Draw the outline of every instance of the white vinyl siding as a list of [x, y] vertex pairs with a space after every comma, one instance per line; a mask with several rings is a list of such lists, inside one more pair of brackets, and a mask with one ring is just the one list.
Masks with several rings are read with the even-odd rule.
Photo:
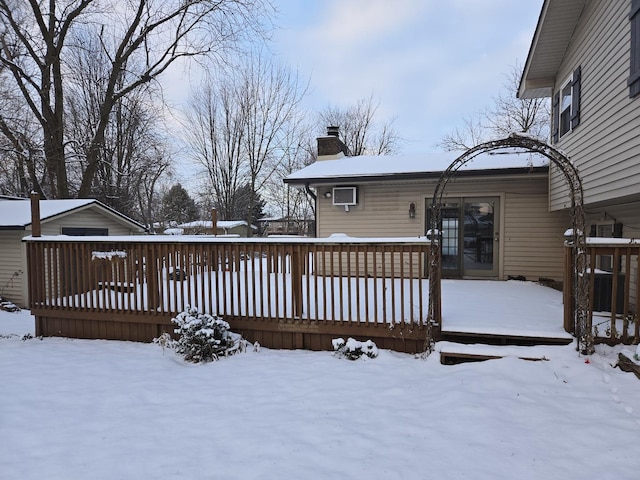
[[[615, 203], [618, 198], [639, 196], [640, 172], [640, 106], [638, 99], [629, 98], [628, 84], [630, 59], [630, 26], [629, 17], [631, 1], [610, 2], [592, 1], [587, 3], [563, 63], [556, 78], [558, 88], [577, 66], [581, 66], [581, 121], [580, 126], [560, 139], [557, 146], [568, 154], [577, 167], [582, 179], [586, 205], [597, 203]], [[564, 179], [557, 169], [552, 168], [550, 178], [550, 204], [552, 211], [570, 207], [570, 200]]]

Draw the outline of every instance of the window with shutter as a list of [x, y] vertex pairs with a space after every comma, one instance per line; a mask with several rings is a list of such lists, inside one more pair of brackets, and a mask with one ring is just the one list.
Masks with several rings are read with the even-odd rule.
[[640, 0], [632, 0], [631, 12], [629, 16], [631, 31], [630, 58], [630, 76], [628, 80], [629, 92], [629, 96], [633, 98], [640, 94]]
[[553, 124], [552, 137], [552, 142], [556, 142], [562, 137], [577, 127], [580, 122], [581, 73], [581, 67], [577, 67], [572, 74], [570, 78], [565, 81], [558, 92], [554, 95], [552, 103], [552, 120]]

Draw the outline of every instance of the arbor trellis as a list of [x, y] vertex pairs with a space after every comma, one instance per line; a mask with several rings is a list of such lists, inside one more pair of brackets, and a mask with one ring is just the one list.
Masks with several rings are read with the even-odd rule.
[[441, 318], [440, 311], [441, 281], [441, 258], [439, 246], [442, 198], [447, 184], [460, 168], [481, 154], [508, 148], [523, 149], [528, 152], [541, 154], [547, 158], [562, 172], [570, 190], [571, 208], [571, 236], [567, 235], [567, 243], [573, 248], [574, 302], [574, 330], [578, 343], [578, 350], [589, 355], [594, 352], [594, 344], [591, 320], [587, 311], [589, 302], [586, 270], [585, 237], [585, 221], [583, 205], [583, 187], [578, 171], [568, 157], [552, 146], [535, 138], [521, 134], [513, 133], [508, 137], [483, 143], [471, 148], [454, 160], [441, 175], [434, 191], [431, 207], [431, 217], [428, 234], [431, 244], [428, 268], [429, 274], [429, 301], [427, 319], [427, 351], [432, 350], [433, 328], [440, 330], [441, 326], [437, 319]]

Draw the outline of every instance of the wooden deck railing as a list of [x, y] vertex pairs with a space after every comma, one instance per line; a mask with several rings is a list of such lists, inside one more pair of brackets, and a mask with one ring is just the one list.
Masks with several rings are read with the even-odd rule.
[[36, 318], [36, 334], [41, 335], [61, 335], [85, 338], [115, 338], [129, 340], [150, 340], [164, 331], [171, 331], [170, 319], [188, 306], [223, 317], [249, 340], [278, 348], [330, 349], [330, 338], [346, 335], [375, 338], [385, 347], [419, 352], [424, 341], [428, 290], [424, 263], [428, 252], [428, 243], [420, 239], [367, 240], [355, 239], [226, 239], [199, 237], [137, 237], [96, 238], [52, 237], [27, 239], [30, 306]]
[[[596, 342], [619, 343], [637, 343], [640, 338], [640, 324], [638, 314], [638, 299], [640, 299], [640, 283], [637, 276], [640, 271], [640, 241], [623, 239], [588, 238], [586, 246], [589, 304], [588, 311], [589, 323], [593, 328]], [[567, 246], [565, 253], [564, 304], [564, 316], [565, 330], [574, 333], [574, 286], [572, 248]]]

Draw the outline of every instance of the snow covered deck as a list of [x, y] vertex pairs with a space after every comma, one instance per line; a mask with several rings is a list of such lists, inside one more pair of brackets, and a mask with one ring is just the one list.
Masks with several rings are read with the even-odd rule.
[[462, 341], [466, 338], [472, 339], [495, 337], [497, 344], [502, 339], [511, 339], [511, 343], [569, 343], [573, 337], [563, 329], [563, 313], [562, 292], [530, 282], [477, 280], [442, 280], [442, 338]]
[[[37, 322], [36, 334], [74, 337], [150, 341], [164, 331], [172, 331], [171, 318], [191, 305], [201, 311], [221, 316], [248, 339], [273, 348], [330, 349], [333, 338], [350, 336], [359, 339], [373, 339], [380, 347], [414, 353], [425, 349], [429, 284], [423, 264], [430, 248], [425, 239], [379, 239], [375, 241], [349, 238], [282, 240], [265, 239], [236, 241], [212, 238], [190, 238], [180, 239], [128, 237], [108, 240], [67, 237], [44, 237], [27, 241], [31, 268], [39, 274], [31, 276], [31, 307]], [[440, 331], [433, 332], [436, 339], [467, 343], [481, 342], [510, 345], [565, 344], [573, 338], [563, 330], [564, 309], [561, 292], [529, 282], [477, 280], [443, 280], [442, 286]]]

